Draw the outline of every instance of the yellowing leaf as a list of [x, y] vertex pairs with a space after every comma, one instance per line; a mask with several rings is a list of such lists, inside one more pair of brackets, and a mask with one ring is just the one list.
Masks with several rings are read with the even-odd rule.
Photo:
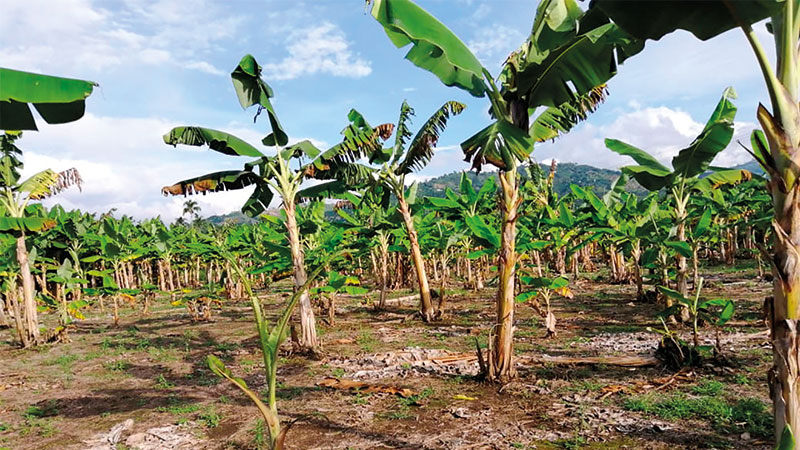
[[453, 396], [453, 399], [458, 400], [474, 401], [478, 399], [477, 398], [468, 396], [462, 394], [458, 394]]
[[554, 291], [565, 298], [571, 299], [575, 296], [574, 295], [570, 289], [568, 288], [570, 287], [564, 286], [566, 287], [559, 288]]

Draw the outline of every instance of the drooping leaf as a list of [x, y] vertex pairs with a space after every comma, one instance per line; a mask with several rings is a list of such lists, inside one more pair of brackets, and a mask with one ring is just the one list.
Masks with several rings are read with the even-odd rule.
[[239, 138], [230, 134], [224, 132], [206, 128], [198, 127], [176, 127], [163, 136], [164, 142], [169, 145], [176, 146], [179, 144], [194, 146], [207, 146], [211, 149], [227, 155], [259, 157], [264, 156], [261, 152], [251, 145]]
[[512, 157], [520, 161], [525, 161], [533, 150], [534, 140], [523, 130], [503, 119], [499, 119], [460, 144], [465, 155], [465, 161], [471, 162], [472, 168], [479, 172], [484, 164], [489, 163], [502, 170], [515, 166]]
[[[500, 77], [502, 88], [501, 93], [508, 101], [521, 100], [530, 108], [541, 106], [556, 107], [573, 102], [605, 83], [616, 74], [618, 64], [643, 49], [643, 42], [633, 38], [609, 21], [603, 12], [590, 10], [579, 18], [567, 17], [561, 23], [562, 32], [557, 36], [536, 34], [536, 28], [524, 45], [507, 59]], [[542, 3], [536, 17], [550, 12], [541, 8], [548, 4], [558, 3], [566, 0], [552, 0]]]
[[403, 159], [399, 164], [396, 172], [398, 175], [403, 174], [407, 174], [425, 167], [431, 159], [440, 135], [446, 127], [448, 119], [452, 116], [460, 114], [465, 108], [464, 104], [454, 101], [448, 101], [435, 112], [431, 116], [419, 130], [410, 143]]
[[242, 207], [241, 211], [249, 217], [256, 217], [268, 209], [274, 195], [268, 184], [262, 182], [258, 182], [254, 191]]
[[710, 226], [712, 217], [712, 213], [711, 209], [706, 209], [698, 221], [692, 232], [692, 235], [695, 240], [702, 238], [708, 230]]
[[643, 150], [621, 141], [614, 139], [605, 139], [605, 146], [614, 152], [624, 156], [629, 156], [636, 161], [636, 163], [649, 169], [653, 170], [653, 173], [660, 174], [669, 174], [670, 170], [659, 162], [652, 156]]
[[0, 68], [0, 130], [37, 130], [36, 123], [29, 106], [30, 103], [48, 124], [58, 124], [70, 122], [80, 119], [85, 114], [85, 99], [91, 94], [96, 83], [89, 81], [23, 72], [5, 68]]
[[744, 169], [728, 169], [714, 172], [696, 182], [693, 187], [698, 190], [707, 194], [721, 186], [726, 185], [732, 185], [746, 181], [748, 181], [752, 178], [752, 174], [748, 171]]
[[261, 179], [254, 173], [249, 171], [244, 171], [231, 170], [216, 172], [181, 181], [173, 185], [163, 187], [161, 193], [166, 196], [171, 195], [191, 195], [209, 192], [215, 192], [241, 189], [254, 184], [262, 183]]
[[555, 107], [549, 107], [535, 118], [529, 129], [529, 135], [538, 142], [552, 140], [568, 132], [579, 123], [587, 119], [589, 115], [597, 109], [607, 96], [607, 88], [604, 84], [596, 87], [574, 100]]
[[591, 9], [597, 8], [601, 10], [617, 24], [632, 35], [640, 39], [658, 39], [678, 29], [689, 31], [701, 40], [709, 39], [742, 24], [753, 24], [778, 12], [784, 2], [780, 1], [763, 1], [741, 0], [733, 2], [727, 2], [723, 0], [699, 1], [685, 0], [661, 0], [642, 2], [634, 2], [623, 0], [592, 0]]
[[737, 109], [731, 100], [736, 98], [735, 91], [729, 87], [724, 92], [719, 102], [704, 128], [690, 146], [680, 151], [672, 160], [674, 171], [685, 178], [690, 178], [705, 172], [716, 155], [727, 147], [733, 135], [733, 122]]
[[261, 67], [250, 54], [244, 56], [231, 74], [232, 81], [241, 106], [245, 109], [254, 105], [260, 105], [256, 118], [263, 109], [267, 110], [272, 132], [263, 139], [262, 143], [267, 146], [285, 146], [288, 142], [288, 137], [281, 125], [269, 99], [274, 96], [272, 89], [261, 77]]
[[474, 96], [481, 97], [486, 93], [487, 87], [483, 80], [483, 67], [466, 45], [449, 29], [426, 11], [409, 0], [373, 0], [371, 14], [383, 27], [387, 35], [395, 46], [400, 48], [413, 44], [405, 58], [418, 66], [433, 73], [447, 86], [455, 86], [465, 90]]

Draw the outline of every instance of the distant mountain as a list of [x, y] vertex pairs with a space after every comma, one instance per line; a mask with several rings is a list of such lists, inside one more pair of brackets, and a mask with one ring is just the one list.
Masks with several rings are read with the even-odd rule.
[[[217, 226], [225, 224], [252, 224], [258, 222], [258, 219], [249, 217], [240, 211], [237, 210], [223, 215], [217, 215], [211, 216], [203, 220]], [[266, 214], [277, 216], [281, 213], [279, 208], [273, 208], [266, 211]]]
[[734, 168], [739, 169], [743, 169], [747, 170], [756, 175], [762, 176], [765, 175], [765, 172], [758, 162], [754, 160], [748, 162], [734, 167]]
[[[619, 171], [599, 168], [587, 165], [572, 163], [558, 163], [553, 185], [555, 192], [562, 196], [569, 192], [570, 183], [585, 187], [592, 186], [596, 194], [604, 194], [620, 174]], [[458, 193], [461, 172], [454, 172], [419, 183], [418, 196], [443, 197], [447, 187]], [[496, 172], [485, 172], [478, 174], [474, 172], [467, 172], [477, 190], [490, 177], [496, 177]], [[645, 195], [647, 191], [632, 180], [627, 187], [628, 191], [641, 195]], [[541, 164], [542, 171], [545, 175], [549, 174], [550, 165]], [[526, 175], [524, 169], [520, 171], [522, 175]]]
[[[560, 197], [569, 192], [570, 183], [584, 187], [591, 186], [596, 194], [601, 195], [608, 191], [615, 180], [620, 175], [620, 171], [600, 168], [592, 166], [566, 162], [558, 164], [554, 180], [554, 190]], [[418, 196], [437, 197], [445, 197], [445, 188], [449, 188], [458, 193], [461, 172], [454, 172], [436, 177], [420, 183], [418, 189]], [[257, 220], [248, 217], [239, 211], [235, 211], [224, 215], [217, 215], [204, 219], [215, 225], [221, 225], [225, 223], [253, 223]], [[477, 191], [489, 177], [496, 177], [496, 172], [467, 172]], [[732, 168], [745, 169], [757, 175], [764, 175], [764, 171], [757, 162], [751, 161]], [[641, 196], [647, 195], [647, 191], [632, 179], [627, 185], [626, 190]], [[332, 205], [326, 205], [325, 217], [329, 220], [342, 220], [333, 210]], [[280, 209], [274, 208], [267, 211], [267, 214], [276, 216], [280, 214]], [[550, 165], [540, 164], [544, 175], [549, 174]], [[523, 167], [519, 172], [524, 176], [528, 175]]]

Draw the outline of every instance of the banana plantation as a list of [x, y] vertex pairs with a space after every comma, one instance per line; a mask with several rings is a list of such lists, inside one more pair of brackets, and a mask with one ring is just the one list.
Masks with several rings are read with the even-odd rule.
[[[0, 449], [457, 449], [700, 448], [793, 449], [800, 424], [800, 262], [800, 155], [799, 3], [795, 1], [656, 2], [543, 0], [531, 8], [531, 32], [498, 67], [487, 67], [452, 29], [411, 0], [368, 0], [363, 19], [373, 26], [369, 40], [393, 43], [438, 88], [437, 108], [426, 110], [385, 92], [374, 93], [391, 104], [392, 115], [383, 117], [357, 105], [340, 110], [336, 142], [290, 139], [289, 115], [279, 115], [288, 98], [251, 53], [230, 62], [233, 93], [221, 93], [242, 118], [231, 133], [198, 125], [172, 126], [156, 137], [166, 153], [180, 156], [188, 165], [212, 151], [240, 168], [159, 181], [164, 202], [183, 201], [183, 215], [176, 220], [136, 218], [136, 211], [91, 212], [59, 205], [59, 197], [88, 187], [90, 174], [66, 166], [27, 173], [26, 137], [75, 126], [89, 114], [102, 83], [0, 67]], [[608, 132], [603, 143], [605, 155], [626, 161], [603, 187], [571, 183], [566, 191], [555, 188], [559, 162], [539, 163], [536, 149], [547, 144], [558, 150], [560, 140], [603, 108], [627, 62], [660, 49], [650, 43], [680, 30], [686, 39], [712, 40], [728, 31], [744, 36], [765, 89], [753, 119], [740, 113], [757, 94], [726, 88], [704, 107], [703, 123], [670, 152]], [[458, 184], [422, 190], [421, 172], [430, 167], [445, 138], [460, 142], [461, 157], [447, 163], [460, 176]], [[244, 189], [248, 197], [238, 208], [248, 219], [218, 223], [204, 219], [198, 199]], [[755, 164], [727, 168], [719, 155], [733, 146], [747, 150]], [[460, 136], [453, 130], [476, 103], [484, 124]], [[744, 139], [736, 132], [747, 122], [753, 131]], [[390, 47], [396, 66], [409, 65]]]

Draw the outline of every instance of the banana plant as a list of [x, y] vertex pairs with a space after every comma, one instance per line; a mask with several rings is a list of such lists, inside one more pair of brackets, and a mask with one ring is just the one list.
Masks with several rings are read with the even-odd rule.
[[[698, 9], [692, 4], [661, 3], [657, 5], [611, 0], [596, 0], [591, 8], [607, 15], [620, 27], [640, 39], [659, 39], [677, 30], [685, 30], [704, 40], [713, 38], [733, 28], [740, 28], [756, 58], [770, 99], [771, 110], [759, 103], [756, 116], [763, 130], [755, 130], [751, 136], [752, 154], [769, 175], [768, 189], [773, 201], [776, 228], [775, 245], [772, 255], [774, 283], [774, 303], [769, 321], [773, 335], [774, 364], [770, 374], [775, 424], [775, 441], [779, 442], [785, 434], [794, 435], [800, 428], [800, 392], [794, 389], [800, 376], [792, 367], [800, 367], [800, 349], [790, 343], [796, 342], [800, 317], [800, 273], [798, 259], [800, 254], [797, 219], [800, 208], [800, 172], [799, 155], [791, 149], [800, 139], [800, 128], [797, 124], [800, 76], [800, 60], [796, 52], [800, 38], [800, 4], [797, 0], [781, 1], [736, 2], [718, 1], [708, 2]], [[775, 41], [774, 65], [751, 24], [768, 18], [768, 27]]]
[[344, 275], [337, 271], [328, 271], [327, 278], [322, 286], [315, 287], [310, 290], [311, 293], [318, 295], [327, 299], [328, 320], [328, 324], [333, 326], [335, 319], [335, 304], [336, 296], [341, 294], [356, 295], [362, 295], [368, 292], [367, 288], [362, 287], [358, 277], [348, 275]]
[[[458, 195], [448, 186], [445, 190], [445, 197], [426, 197], [425, 201], [429, 207], [445, 218], [453, 222], [455, 229], [460, 230], [467, 236], [463, 242], [468, 254], [473, 248], [474, 243], [469, 236], [465, 218], [488, 214], [493, 210], [491, 204], [496, 194], [496, 184], [493, 178], [487, 179], [476, 192], [471, 179], [466, 172], [462, 172], [459, 184], [459, 191]], [[483, 280], [482, 267], [477, 267], [473, 275], [472, 258], [466, 258], [467, 281], [471, 289], [478, 290], [483, 288]]]
[[[641, 185], [651, 191], [668, 190], [674, 202], [673, 216], [675, 240], [683, 247], [687, 247], [687, 205], [693, 193], [707, 193], [724, 184], [732, 184], [748, 180], [751, 176], [750, 172], [742, 169], [714, 170], [709, 176], [700, 178], [708, 170], [713, 159], [728, 146], [733, 134], [733, 122], [737, 109], [731, 101], [737, 96], [730, 86], [724, 91], [721, 99], [701, 132], [689, 146], [679, 151], [672, 161], [673, 170], [669, 169], [648, 153], [631, 145], [615, 139], [605, 139], [606, 146], [612, 151], [621, 155], [631, 157], [638, 165], [623, 166], [622, 170], [624, 174], [633, 178]], [[676, 290], [686, 297], [688, 291], [687, 251], [677, 251], [675, 256], [676, 270]], [[681, 317], [686, 320], [685, 309]]]
[[21, 334], [22, 347], [41, 344], [41, 340], [33, 279], [28, 249], [26, 245], [26, 235], [44, 230], [56, 224], [46, 217], [30, 215], [31, 203], [54, 195], [74, 185], [80, 187], [82, 180], [79, 173], [73, 168], [58, 173], [49, 169], [39, 172], [22, 181], [19, 172], [23, 166], [20, 158], [22, 152], [14, 143], [22, 134], [7, 131], [0, 138], [0, 232], [9, 232], [16, 237], [16, 256], [19, 266], [23, 297], [24, 330]]
[[[516, 377], [513, 360], [514, 284], [517, 258], [514, 246], [519, 207], [522, 199], [519, 193], [517, 166], [528, 158], [536, 141], [550, 140], [566, 132], [589, 115], [605, 97], [605, 82], [616, 73], [617, 63], [643, 49], [642, 43], [630, 37], [603, 15], [584, 13], [573, 0], [547, 0], [539, 4], [531, 35], [518, 51], [509, 56], [498, 78], [494, 77], [454, 33], [426, 11], [409, 0], [373, 0], [370, 12], [396, 47], [412, 46], [405, 57], [419, 67], [436, 75], [445, 85], [459, 88], [476, 97], [488, 97], [494, 122], [462, 143], [462, 150], [474, 169], [480, 171], [485, 163], [497, 167], [501, 190], [498, 204], [502, 217], [498, 261], [499, 275], [495, 342], [489, 359], [487, 379], [505, 381]], [[546, 109], [532, 119], [529, 112], [538, 112], [540, 105]]]
[[678, 308], [685, 308], [689, 311], [692, 323], [693, 344], [696, 350], [700, 345], [699, 341], [698, 324], [700, 320], [710, 323], [716, 326], [721, 327], [732, 318], [735, 310], [735, 306], [732, 300], [726, 299], [714, 299], [701, 301], [700, 296], [703, 282], [703, 278], [701, 277], [693, 298], [688, 298], [676, 291], [662, 286], [658, 287], [659, 291], [679, 302], [661, 313], [662, 316], [671, 316], [675, 314]]
[[373, 266], [376, 278], [380, 283], [380, 297], [375, 307], [378, 311], [386, 308], [387, 291], [389, 278], [388, 262], [389, 258], [389, 249], [393, 239], [392, 229], [396, 228], [399, 220], [394, 220], [399, 211], [390, 211], [381, 204], [382, 195], [380, 189], [368, 188], [360, 196], [349, 193], [344, 194], [351, 208], [336, 208], [336, 213], [343, 219], [353, 232], [364, 238], [366, 245], [371, 249], [376, 248]]
[[[221, 171], [182, 181], [162, 189], [164, 195], [185, 195], [241, 189], [250, 186], [255, 186], [255, 190], [241, 210], [248, 215], [257, 216], [269, 207], [275, 192], [279, 195], [286, 218], [286, 227], [292, 256], [295, 290], [304, 285], [307, 277], [296, 215], [297, 202], [302, 198], [330, 196], [335, 187], [327, 183], [301, 190], [301, 184], [307, 179], [342, 180], [335, 188], [341, 191], [362, 180], [364, 172], [350, 162], [381, 148], [381, 141], [391, 135], [392, 125], [384, 125], [373, 128], [355, 109], [347, 115], [350, 122], [342, 131], [343, 140], [323, 153], [307, 140], [287, 147], [288, 138], [279, 121], [270, 100], [274, 95], [272, 89], [261, 77], [261, 68], [252, 55], [245, 55], [230, 75], [242, 108], [258, 106], [258, 113], [266, 110], [272, 132], [261, 141], [264, 146], [276, 146], [275, 155], [268, 156], [238, 137], [220, 131], [198, 127], [176, 127], [164, 136], [165, 144], [174, 145], [208, 146], [212, 150], [228, 155], [258, 158], [247, 163], [241, 171]], [[313, 311], [307, 291], [301, 291], [299, 307], [301, 331], [298, 345], [306, 351], [317, 352], [319, 347]]]
[[[546, 338], [556, 337], [556, 318], [551, 309], [551, 299], [554, 294], [558, 294], [566, 298], [573, 298], [573, 294], [569, 287], [569, 280], [562, 276], [552, 278], [548, 277], [523, 275], [520, 279], [524, 286], [532, 289], [525, 290], [516, 296], [516, 301], [520, 303], [528, 303], [545, 319]], [[543, 300], [545, 308], [542, 309], [539, 297]]]
[[[431, 298], [431, 292], [412, 210], [416, 202], [418, 186], [416, 182], [406, 188], [406, 176], [425, 167], [431, 160], [436, 145], [450, 118], [461, 113], [466, 106], [453, 100], [445, 103], [430, 116], [414, 135], [409, 128], [415, 112], [404, 100], [401, 106], [397, 123], [394, 144], [390, 147], [377, 149], [367, 154], [369, 165], [351, 163], [353, 171], [361, 174], [361, 183], [370, 186], [372, 190], [378, 190], [382, 195], [381, 204], [388, 208], [392, 196], [395, 200], [407, 232], [411, 254], [417, 278], [420, 295], [420, 314], [425, 322], [434, 320], [436, 315]], [[348, 176], [347, 172], [341, 170], [339, 178]]]
[[324, 268], [325, 264], [318, 265], [293, 294], [276, 320], [272, 322], [264, 316], [260, 300], [253, 290], [248, 275], [236, 256], [223, 245], [219, 245], [216, 250], [232, 267], [239, 280], [243, 285], [252, 305], [254, 320], [258, 334], [260, 347], [264, 363], [268, 394], [266, 405], [261, 399], [258, 393], [249, 388], [244, 380], [233, 375], [220, 359], [213, 355], [207, 356], [207, 362], [211, 371], [217, 375], [226, 379], [232, 383], [251, 399], [258, 409], [267, 425], [269, 437], [269, 446], [271, 450], [281, 450], [284, 446], [286, 435], [291, 425], [282, 428], [278, 413], [276, 396], [278, 357], [278, 350], [287, 337], [287, 327], [294, 308], [299, 302], [304, 292], [307, 292], [311, 282], [317, 278]]

